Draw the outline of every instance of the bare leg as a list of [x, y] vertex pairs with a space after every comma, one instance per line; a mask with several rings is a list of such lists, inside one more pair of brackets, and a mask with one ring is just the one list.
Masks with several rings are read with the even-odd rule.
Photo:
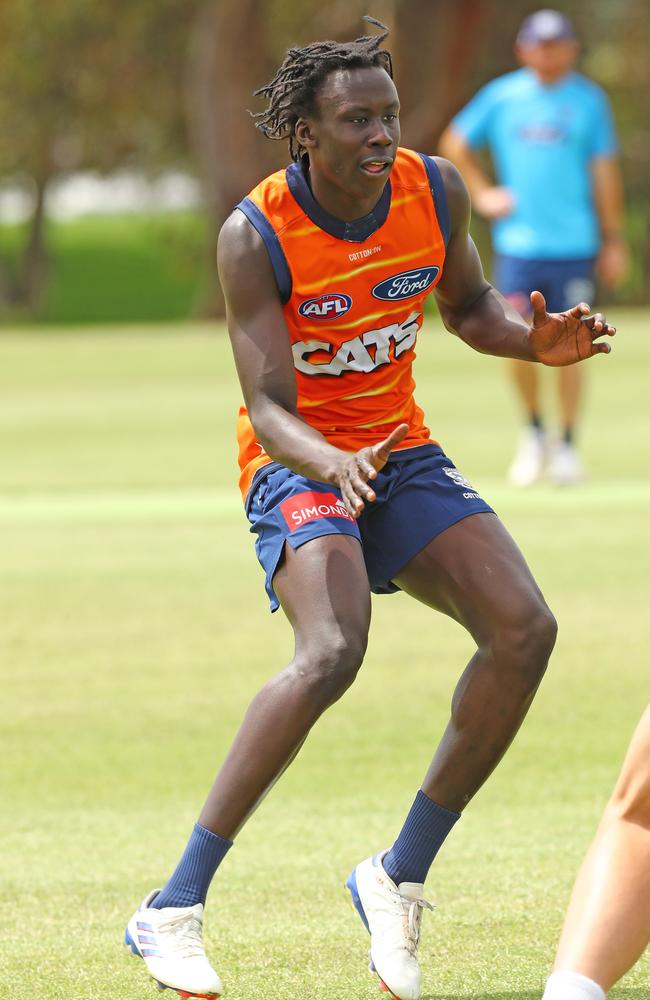
[[558, 369], [558, 391], [562, 431], [571, 430], [575, 427], [583, 394], [584, 374], [580, 365], [573, 365]]
[[285, 560], [274, 578], [274, 587], [295, 634], [295, 655], [288, 667], [269, 681], [252, 701], [199, 817], [200, 824], [223, 838], [231, 840], [263, 797], [297, 754], [309, 731], [324, 710], [341, 696], [354, 679], [364, 657], [370, 618], [370, 592], [361, 548], [357, 540], [348, 536], [330, 535], [310, 541], [295, 551], [287, 544]]
[[535, 365], [525, 361], [513, 360], [509, 362], [510, 372], [527, 421], [540, 414], [540, 401], [539, 374]]
[[476, 514], [457, 523], [438, 536], [410, 562], [395, 580], [402, 589], [424, 603], [444, 612], [466, 627], [479, 646], [462, 675], [453, 695], [451, 717], [421, 788], [433, 801], [451, 811], [460, 812], [495, 768], [521, 724], [545, 670], [556, 636], [555, 622], [517, 546], [494, 514]]
[[596, 834], [575, 883], [555, 961], [555, 970], [570, 970], [589, 977], [607, 991], [639, 958], [650, 940], [650, 705], [646, 710], [634, 734], [619, 777]]

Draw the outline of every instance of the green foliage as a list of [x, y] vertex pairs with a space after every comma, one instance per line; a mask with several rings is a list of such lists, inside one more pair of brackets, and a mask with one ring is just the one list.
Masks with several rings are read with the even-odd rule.
[[[207, 281], [205, 252], [206, 232], [205, 219], [196, 213], [172, 213], [164, 215], [132, 215], [83, 218], [73, 222], [48, 222], [47, 235], [51, 265], [49, 281], [38, 309], [38, 319], [50, 323], [136, 322], [177, 319], [193, 315], [200, 310]], [[0, 227], [0, 254], [17, 270], [19, 250], [24, 241], [24, 226]]]
[[[291, 632], [280, 614], [271, 616], [235, 484], [234, 421], [239, 395], [226, 338], [210, 327], [21, 332], [0, 338], [0, 390], [3, 399], [0, 519], [3, 686], [0, 877], [4, 895], [0, 980], [7, 998], [29, 1000], [40, 994], [56, 1000], [149, 1000], [156, 995], [141, 966], [119, 948], [125, 923], [142, 896], [164, 878], [178, 857], [211, 780], [252, 694], [292, 654]], [[538, 1000], [552, 958], [570, 888], [647, 695], [647, 615], [650, 574], [645, 547], [650, 474], [643, 445], [650, 432], [645, 373], [650, 362], [647, 312], [613, 316], [619, 330], [611, 357], [589, 361], [590, 389], [582, 444], [592, 480], [576, 490], [541, 488], [518, 494], [504, 485], [503, 474], [516, 433], [515, 404], [504, 387], [502, 362], [475, 355], [431, 321], [422, 333], [418, 354], [418, 399], [457, 464], [495, 505], [522, 548], [560, 623], [559, 640], [548, 675], [513, 748], [469, 808], [436, 862], [427, 890], [438, 909], [424, 918], [424, 1000]], [[447, 718], [451, 691], [473, 646], [460, 628], [402, 595], [376, 599], [368, 656], [357, 683], [315, 728], [300, 756], [246, 827], [211, 890], [205, 940], [233, 1000], [371, 1000], [379, 994], [367, 971], [367, 936], [343, 898], [342, 882], [357, 859], [387, 844], [396, 833]], [[647, 1000], [647, 958], [610, 995], [612, 1000]]]
[[49, 0], [45, 5], [35, 0], [0, 0], [0, 133], [11, 140], [0, 144], [0, 175], [18, 173], [44, 180], [57, 171], [89, 167], [107, 170], [126, 160], [159, 165], [184, 157], [181, 82], [189, 12], [198, 6], [197, 0], [139, 0], [136, 4], [123, 0], [108, 5], [96, 0]]

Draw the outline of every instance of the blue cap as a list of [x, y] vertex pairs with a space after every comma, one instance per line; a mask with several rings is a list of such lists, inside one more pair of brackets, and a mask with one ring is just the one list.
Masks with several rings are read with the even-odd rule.
[[517, 44], [534, 45], [557, 40], [576, 40], [576, 35], [572, 23], [564, 14], [552, 9], [542, 9], [526, 17], [522, 24], [516, 39]]

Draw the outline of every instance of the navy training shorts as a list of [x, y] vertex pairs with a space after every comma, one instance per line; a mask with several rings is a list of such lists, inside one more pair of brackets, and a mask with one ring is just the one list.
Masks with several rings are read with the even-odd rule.
[[437, 445], [429, 444], [395, 453], [371, 483], [377, 499], [367, 504], [357, 521], [348, 513], [336, 487], [303, 477], [275, 462], [259, 471], [247, 498], [247, 513], [256, 541], [257, 556], [266, 574], [265, 584], [272, 612], [278, 609], [279, 602], [273, 588], [273, 578], [282, 558], [285, 541], [295, 549], [314, 538], [330, 534], [345, 534], [357, 538], [361, 543], [371, 590], [376, 594], [392, 593], [400, 589], [391, 581], [415, 555], [446, 528], [472, 514], [493, 511]]
[[495, 287], [526, 317], [531, 315], [530, 294], [533, 290], [539, 290], [545, 296], [548, 312], [563, 312], [584, 301], [593, 306], [595, 291], [595, 258], [558, 260], [530, 259], [500, 255], [496, 255], [493, 264]]

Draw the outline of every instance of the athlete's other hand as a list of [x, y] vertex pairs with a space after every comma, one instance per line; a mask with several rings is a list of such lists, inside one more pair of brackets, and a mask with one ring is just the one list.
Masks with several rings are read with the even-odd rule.
[[481, 192], [476, 192], [472, 197], [473, 208], [487, 220], [496, 220], [507, 217], [512, 213], [514, 206], [514, 198], [510, 189], [503, 186], [492, 186], [484, 188]]
[[547, 312], [545, 299], [541, 292], [533, 291], [530, 296], [533, 313], [533, 321], [529, 333], [529, 340], [535, 359], [546, 365], [559, 367], [570, 365], [599, 353], [608, 353], [612, 350], [609, 343], [596, 340], [601, 336], [613, 336], [617, 330], [608, 324], [603, 314], [599, 313], [589, 316], [590, 308], [586, 303], [580, 303], [568, 311], [556, 314]]
[[366, 502], [373, 502], [377, 497], [369, 483], [385, 465], [393, 448], [402, 441], [408, 432], [409, 426], [402, 422], [385, 439], [373, 445], [365, 447], [354, 453], [342, 453], [343, 457], [341, 463], [333, 474], [332, 482], [340, 489], [346, 509], [355, 519], [361, 514]]

